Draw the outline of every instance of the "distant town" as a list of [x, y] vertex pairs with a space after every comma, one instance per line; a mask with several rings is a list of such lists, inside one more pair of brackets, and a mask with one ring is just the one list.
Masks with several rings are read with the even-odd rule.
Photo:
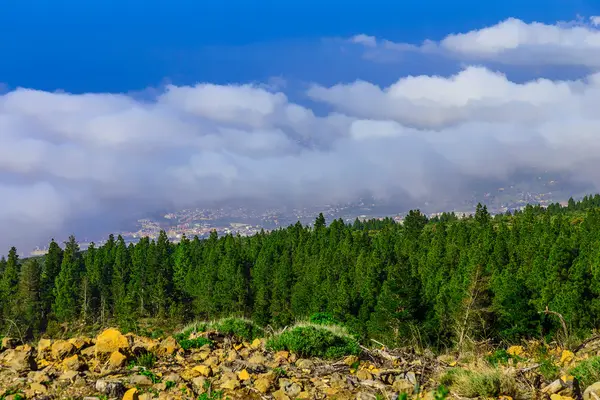
[[[389, 217], [400, 223], [409, 210], [400, 209], [389, 202], [381, 203], [371, 199], [344, 204], [315, 206], [307, 208], [280, 209], [276, 208], [259, 211], [240, 207], [206, 208], [185, 209], [166, 213], [159, 217], [139, 219], [136, 225], [137, 230], [115, 231], [115, 235], [119, 234], [129, 243], [133, 243], [144, 237], [156, 238], [163, 229], [171, 241], [178, 242], [184, 235], [189, 238], [196, 236], [206, 239], [213, 230], [220, 235], [232, 234], [246, 236], [287, 226], [299, 221], [305, 225], [311, 225], [319, 213], [323, 213], [327, 221], [340, 218], [347, 222], [352, 222], [356, 219], [362, 220]], [[445, 212], [453, 212], [460, 217], [473, 214], [477, 203], [486, 204], [490, 213], [495, 214], [522, 209], [527, 204], [538, 204], [542, 206], [557, 202], [566, 205], [568, 197], [578, 198], [590, 191], [582, 188], [574, 192], [572, 185], [568, 187], [551, 178], [539, 177], [535, 183], [517, 184], [473, 194], [457, 206], [448, 201], [426, 202], [418, 208], [432, 218]], [[47, 251], [47, 247], [38, 247], [30, 255], [43, 255]], [[88, 248], [89, 242], [85, 241], [80, 243], [82, 249]], [[98, 238], [94, 243], [101, 244], [108, 238]]]

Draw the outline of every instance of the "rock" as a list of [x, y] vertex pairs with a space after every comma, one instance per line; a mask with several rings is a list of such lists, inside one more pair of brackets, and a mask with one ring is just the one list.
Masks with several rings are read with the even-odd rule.
[[127, 357], [118, 351], [116, 351], [112, 353], [111, 354], [108, 361], [108, 367], [110, 370], [114, 370], [119, 369], [125, 366], [127, 359]]
[[141, 354], [149, 352], [155, 352], [159, 345], [158, 341], [150, 338], [137, 336], [132, 334], [127, 336], [131, 336], [132, 344], [131, 348], [133, 353], [137, 354]]
[[241, 381], [245, 381], [250, 379], [250, 375], [246, 369], [244, 369], [238, 373], [238, 377]]
[[272, 381], [270, 379], [264, 378], [258, 378], [254, 383], [254, 388], [258, 390], [260, 392], [264, 394], [268, 392], [270, 389], [272, 385]]
[[180, 376], [178, 374], [174, 373], [171, 373], [163, 377], [163, 381], [167, 382], [169, 381], [177, 383], [180, 383], [182, 380]]
[[30, 391], [34, 394], [46, 394], [47, 392], [48, 391], [46, 386], [42, 384], [37, 382], [33, 382], [30, 386]]
[[52, 380], [51, 379], [45, 372], [41, 371], [33, 371], [29, 373], [28, 378], [33, 382], [41, 383], [45, 382], [49, 382]]
[[0, 363], [8, 366], [12, 370], [16, 372], [26, 372], [32, 370], [36, 370], [37, 366], [32, 348], [28, 345], [28, 349], [20, 350], [14, 349], [10, 349], [3, 352], [0, 356]]
[[543, 388], [541, 389], [542, 393], [549, 394], [553, 394], [557, 393], [563, 389], [565, 387], [561, 379], [557, 379], [549, 384]]
[[359, 358], [356, 356], [349, 356], [345, 358], [343, 362], [347, 365], [350, 366], [351, 366], [356, 363], [359, 362]]
[[201, 377], [196, 377], [191, 380], [193, 386], [198, 389], [204, 389], [207, 380], [205, 377], [199, 376]]
[[357, 370], [356, 376], [359, 380], [364, 381], [368, 380], [372, 380], [373, 378], [372, 374], [367, 370], [359, 370], [358, 372]]
[[289, 396], [282, 390], [280, 389], [272, 394], [273, 398], [276, 400], [291, 400]]
[[561, 354], [560, 363], [560, 364], [564, 366], [570, 364], [574, 359], [574, 353], [568, 350], [563, 350]]
[[163, 340], [158, 346], [155, 351], [155, 354], [160, 357], [165, 357], [172, 356], [181, 348], [177, 342], [174, 338], [170, 336]]
[[139, 400], [139, 397], [138, 392], [136, 388], [131, 388], [133, 389], [126, 390], [128, 391], [124, 394], [122, 399], [125, 400]]
[[281, 379], [280, 378], [279, 383], [280, 390], [283, 390], [287, 396], [288, 396], [295, 399], [298, 394], [302, 391], [302, 389], [297, 383], [292, 381], [288, 379]]
[[587, 387], [585, 390], [583, 394], [583, 399], [586, 400], [596, 400], [598, 395], [599, 397], [600, 395], [600, 382], [597, 382]]
[[203, 365], [199, 365], [195, 367], [194, 366], [193, 371], [194, 371], [205, 377], [210, 377], [212, 374], [212, 370], [209, 366]]
[[228, 353], [227, 360], [228, 362], [232, 362], [238, 359], [238, 353], [234, 350], [230, 350]]
[[220, 385], [221, 389], [232, 390], [233, 390], [237, 389], [241, 387], [241, 385], [238, 379], [234, 377], [230, 377], [232, 378], [226, 380]]
[[398, 379], [400, 380], [395, 380], [392, 385], [392, 389], [397, 392], [404, 393], [412, 393], [414, 389], [415, 385], [405, 379]]
[[59, 382], [60, 381], [63, 381], [74, 382], [76, 377], [78, 376], [78, 372], [76, 371], [65, 371], [63, 374], [58, 377]]
[[115, 352], [128, 353], [130, 346], [130, 340], [116, 329], [110, 328], [104, 331], [97, 337], [95, 346], [94, 347], [96, 356], [100, 356], [104, 355], [107, 356]]
[[252, 355], [248, 361], [248, 362], [252, 364], [264, 364], [268, 361], [267, 360], [263, 355], [259, 354], [254, 354], [253, 357]]
[[302, 369], [311, 370], [314, 368], [314, 363], [312, 360], [306, 359], [300, 359], [295, 363], [297, 367]]
[[6, 337], [2, 339], [1, 345], [1, 349], [3, 350], [10, 349], [15, 349], [20, 343], [19, 339], [14, 338]]
[[95, 385], [95, 389], [99, 392], [110, 397], [120, 397], [125, 393], [125, 388], [122, 382], [118, 381], [98, 380]]
[[129, 378], [129, 384], [133, 386], [152, 386], [153, 384], [152, 380], [148, 377], [144, 375], [134, 375]]
[[53, 342], [51, 339], [40, 339], [38, 343], [38, 358], [42, 359], [48, 357], [51, 351], [51, 347]]
[[83, 370], [85, 366], [85, 362], [76, 354], [72, 356], [65, 359], [64, 358], [63, 365], [63, 369], [67, 371], [70, 370], [75, 371], [79, 371]]
[[91, 339], [84, 337], [79, 337], [75, 338], [72, 338], [67, 341], [76, 347], [77, 350], [80, 350], [91, 345]]
[[58, 361], [62, 360], [66, 357], [70, 356], [76, 352], [76, 347], [72, 344], [67, 341], [62, 340], [58, 340], [53, 343], [51, 347], [51, 356], [53, 360]]
[[276, 361], [287, 361], [290, 355], [288, 351], [278, 351], [279, 352], [275, 353], [274, 358]]

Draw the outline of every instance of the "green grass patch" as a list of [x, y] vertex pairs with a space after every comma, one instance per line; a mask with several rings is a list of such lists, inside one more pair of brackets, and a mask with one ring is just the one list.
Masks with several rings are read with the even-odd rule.
[[450, 387], [457, 395], [471, 398], [492, 397], [496, 397], [500, 395], [513, 395], [516, 390], [516, 383], [513, 377], [508, 375], [503, 374], [500, 370], [493, 368], [474, 371], [459, 368], [455, 368], [448, 371], [440, 377], [440, 383], [445, 387]]
[[285, 350], [290, 351], [304, 357], [317, 357], [329, 359], [338, 358], [350, 355], [359, 355], [360, 349], [358, 342], [354, 338], [347, 334], [343, 328], [305, 324], [301, 324], [287, 331], [284, 331], [272, 337], [267, 343], [267, 348], [276, 351]]
[[582, 387], [586, 387], [600, 380], [600, 356], [596, 356], [582, 361], [576, 366], [574, 368], [570, 369], [569, 373], [575, 377], [580, 383]]

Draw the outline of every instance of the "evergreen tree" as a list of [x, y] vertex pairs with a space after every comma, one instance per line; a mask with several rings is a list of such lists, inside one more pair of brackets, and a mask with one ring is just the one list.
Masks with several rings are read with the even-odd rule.
[[56, 283], [54, 289], [54, 301], [53, 310], [56, 317], [60, 322], [73, 321], [79, 314], [80, 309], [79, 305], [78, 290], [76, 290], [79, 286], [83, 264], [78, 244], [74, 236], [70, 236], [68, 242], [65, 243], [65, 249], [60, 271], [56, 279]]

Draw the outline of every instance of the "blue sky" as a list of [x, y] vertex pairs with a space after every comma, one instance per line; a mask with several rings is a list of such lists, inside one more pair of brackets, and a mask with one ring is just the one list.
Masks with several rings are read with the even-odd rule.
[[[344, 38], [363, 33], [398, 42], [419, 43], [425, 39], [438, 40], [450, 33], [482, 28], [510, 17], [550, 23], [574, 19], [578, 14], [586, 16], [600, 14], [600, 2], [587, 0], [434, 1], [430, 0], [408, 1], [374, 0], [366, 2], [329, 0], [280, 1], [250, 0], [191, 1], [127, 0], [82, 1], [78, 0], [0, 0], [0, 81], [10, 88], [21, 86], [45, 90], [61, 89], [70, 92], [124, 92], [172, 82], [182, 84], [205, 81], [218, 83], [264, 81], [275, 75], [293, 82], [322, 82], [328, 84], [360, 78], [388, 83], [398, 77], [398, 71], [413, 72], [410, 62], [393, 65], [379, 65], [362, 60], [354, 54], [339, 54], [337, 46], [323, 44], [323, 38]], [[442, 74], [455, 71], [443, 65], [428, 68]]]
[[0, 199], [0, 254], [14, 244], [25, 249], [73, 234], [96, 240], [154, 212], [251, 200], [253, 204], [299, 206], [352, 201], [365, 194], [394, 201], [399, 210], [426, 204], [440, 212], [463, 206], [466, 199], [485, 182], [491, 192], [532, 171], [547, 171], [571, 188], [592, 187], [599, 191], [600, 117], [600, 0], [408, 1], [264, 1], [0, 0]]

